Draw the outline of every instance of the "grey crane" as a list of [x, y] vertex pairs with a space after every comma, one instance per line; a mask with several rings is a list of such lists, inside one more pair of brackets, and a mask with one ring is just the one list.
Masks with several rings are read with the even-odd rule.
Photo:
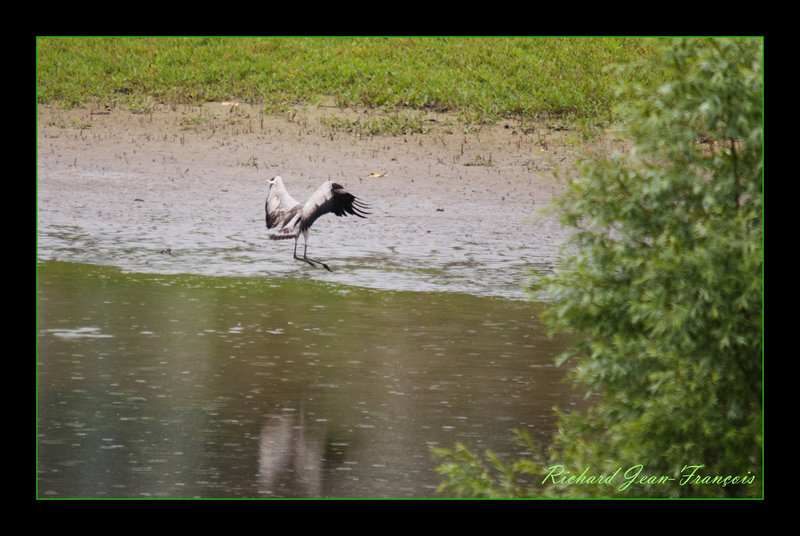
[[[270, 238], [274, 240], [290, 239], [294, 237], [294, 258], [305, 262], [312, 266], [320, 265], [329, 271], [331, 270], [327, 264], [307, 257], [308, 234], [311, 226], [318, 218], [328, 213], [333, 213], [338, 216], [354, 215], [363, 218], [372, 213], [365, 211], [370, 207], [361, 202], [357, 197], [345, 190], [343, 186], [331, 181], [324, 182], [310, 197], [304, 204], [299, 203], [287, 191], [280, 176], [276, 176], [268, 181], [269, 189], [265, 205], [267, 229], [277, 228]], [[301, 233], [304, 239], [304, 247], [303, 258], [297, 255], [297, 244]]]

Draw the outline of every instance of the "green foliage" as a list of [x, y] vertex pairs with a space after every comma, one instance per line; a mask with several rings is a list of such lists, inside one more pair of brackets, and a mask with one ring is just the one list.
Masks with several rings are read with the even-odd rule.
[[[604, 68], [611, 63], [649, 56], [653, 45], [644, 39], [507, 38], [46, 38], [37, 39], [37, 102], [79, 106], [96, 99], [111, 106], [125, 106], [130, 96], [149, 97], [157, 101], [193, 103], [234, 99], [265, 104], [268, 108], [287, 103], [317, 103], [331, 98], [342, 107], [436, 109], [488, 120], [503, 117], [556, 117], [563, 120], [578, 118], [606, 121], [617, 98], [613, 89], [615, 75]], [[634, 73], [634, 80], [643, 81], [659, 73], [643, 71]]]
[[[485, 451], [486, 462], [462, 443], [457, 443], [453, 449], [433, 448], [432, 454], [443, 461], [437, 470], [444, 479], [436, 491], [449, 493], [458, 497], [481, 498], [520, 498], [529, 497], [539, 493], [542, 489], [536, 483], [541, 480], [539, 463], [541, 456], [531, 438], [524, 432], [516, 430], [517, 435], [530, 452], [531, 459], [521, 459], [512, 463], [504, 462], [491, 450]], [[524, 483], [532, 476], [532, 482]]]
[[[761, 497], [762, 405], [762, 44], [760, 39], [680, 39], [669, 43], [658, 57], [617, 70], [621, 80], [632, 69], [651, 68], [654, 61], [670, 75], [668, 82], [658, 85], [622, 84], [619, 94], [627, 105], [620, 111], [634, 144], [628, 152], [590, 161], [556, 205], [563, 223], [573, 229], [565, 257], [553, 276], [537, 278], [532, 288], [536, 296], [551, 302], [545, 317], [553, 330], [575, 333], [580, 341], [563, 358], [578, 356], [581, 360], [572, 378], [602, 400], [587, 411], [559, 415], [559, 427], [548, 462], [532, 457], [542, 475], [549, 464], [560, 463], [578, 473], [589, 467], [594, 474], [608, 474], [641, 464], [647, 473], [674, 478], [658, 485], [550, 487], [544, 493], [574, 496], [721, 497]], [[691, 465], [702, 465], [702, 475], [744, 476], [747, 484], [723, 485], [681, 478]], [[467, 493], [450, 482], [444, 489]]]
[[427, 132], [426, 124], [421, 113], [414, 116], [395, 114], [391, 116], [375, 118], [351, 120], [333, 116], [321, 121], [330, 128], [335, 131], [341, 131], [369, 135], [385, 134], [400, 135], [412, 133], [418, 133], [423, 134]]

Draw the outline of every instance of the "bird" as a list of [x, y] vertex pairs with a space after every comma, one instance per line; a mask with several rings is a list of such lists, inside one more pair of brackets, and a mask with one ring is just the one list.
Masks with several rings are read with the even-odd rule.
[[[321, 265], [330, 272], [330, 268], [326, 263], [307, 257], [308, 234], [313, 223], [320, 217], [328, 213], [333, 213], [337, 216], [346, 216], [350, 214], [363, 218], [372, 213], [367, 211], [370, 207], [349, 192], [340, 184], [330, 181], [324, 182], [302, 205], [288, 193], [280, 176], [276, 176], [268, 181], [269, 187], [265, 207], [267, 229], [277, 229], [270, 237], [272, 240], [295, 239], [293, 258], [306, 262], [312, 266]], [[304, 249], [302, 258], [297, 255], [297, 242], [302, 233], [304, 240]]]

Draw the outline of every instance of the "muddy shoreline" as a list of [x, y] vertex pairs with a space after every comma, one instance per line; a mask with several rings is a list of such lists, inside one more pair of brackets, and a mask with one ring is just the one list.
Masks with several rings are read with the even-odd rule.
[[[155, 106], [145, 114], [122, 110], [40, 108], [38, 122], [38, 259], [113, 265], [128, 271], [311, 279], [390, 290], [454, 291], [524, 299], [529, 267], [552, 267], [563, 232], [554, 220], [536, 215], [564, 188], [551, 176], [556, 167], [569, 174], [576, 159], [574, 147], [564, 140], [572, 134], [543, 127], [525, 130], [508, 122], [465, 129], [449, 117], [431, 112], [426, 118], [429, 133], [373, 136], [334, 130], [324, 122], [329, 117], [380, 118], [381, 111], [361, 112], [321, 106], [296, 108], [277, 115], [264, 115], [258, 107], [242, 103], [212, 103], [204, 105]], [[310, 235], [309, 255], [331, 264], [332, 274], [292, 260], [290, 241], [269, 241], [264, 224], [264, 201], [269, 177], [281, 175], [293, 196], [302, 201], [325, 179], [340, 182], [374, 208], [370, 219], [325, 217], [316, 223]]]

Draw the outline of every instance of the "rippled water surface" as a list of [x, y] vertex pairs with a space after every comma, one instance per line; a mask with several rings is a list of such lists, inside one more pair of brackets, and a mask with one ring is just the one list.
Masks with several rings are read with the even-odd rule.
[[[502, 199], [491, 188], [493, 177], [478, 193], [442, 190], [434, 194], [404, 178], [392, 182], [352, 181], [352, 190], [371, 205], [372, 214], [366, 219], [325, 215], [317, 221], [309, 236], [308, 256], [330, 264], [332, 272], [314, 269], [293, 258], [293, 240], [270, 241], [263, 217], [267, 186], [263, 176], [223, 176], [212, 182], [206, 178], [170, 180], [156, 173], [131, 174], [59, 168], [53, 171], [44, 168], [38, 194], [38, 259], [116, 266], [129, 271], [170, 274], [189, 273], [209, 275], [311, 280], [388, 290], [447, 291], [525, 300], [531, 267], [546, 271], [554, 264], [562, 232], [557, 223], [537, 213], [545, 205], [520, 194]], [[304, 201], [316, 187], [318, 182], [295, 180], [287, 183], [293, 194]], [[298, 249], [302, 255], [302, 237]]]
[[117, 268], [42, 260], [38, 267], [38, 493], [40, 497], [432, 497], [439, 482], [430, 446], [451, 447], [459, 440], [479, 450], [490, 448], [509, 457], [521, 451], [511, 430], [520, 427], [545, 442], [553, 431], [553, 405], [568, 408], [581, 403], [582, 396], [561, 380], [566, 371], [552, 363], [566, 341], [548, 339], [538, 320], [539, 306], [530, 302], [451, 292], [422, 292], [368, 289], [319, 281], [198, 275], [130, 273]]

